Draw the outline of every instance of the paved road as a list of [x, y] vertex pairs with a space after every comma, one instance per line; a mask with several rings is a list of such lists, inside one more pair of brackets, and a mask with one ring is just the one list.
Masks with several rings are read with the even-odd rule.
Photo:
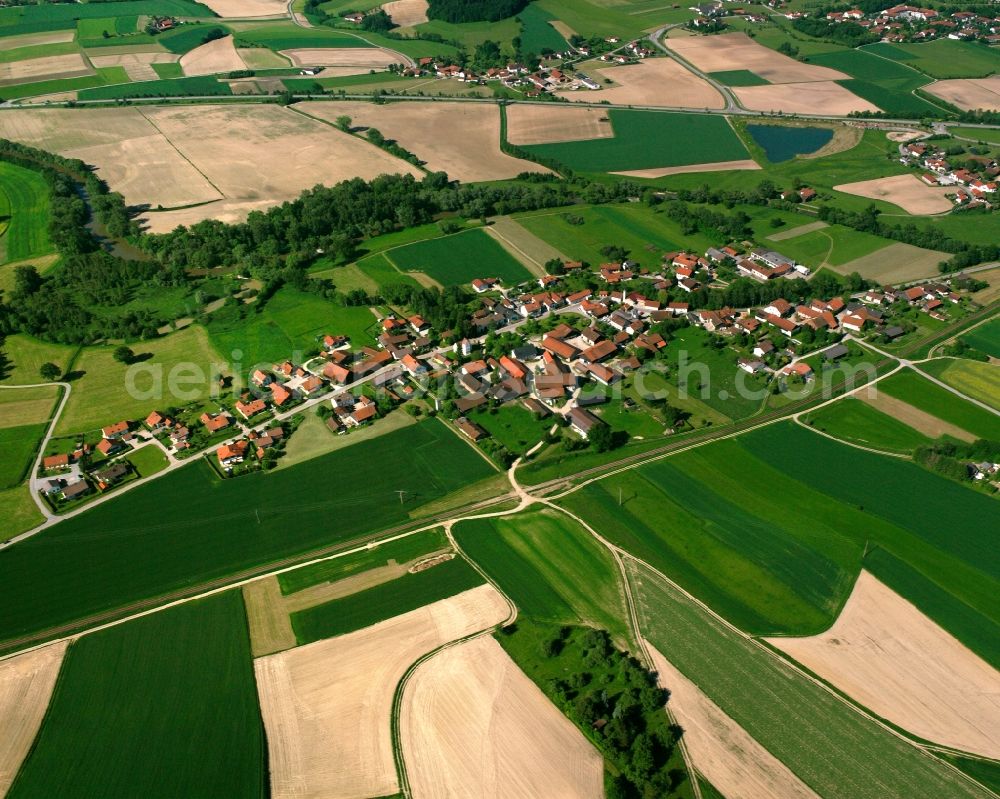
[[762, 112], [746, 112], [739, 103], [731, 89], [708, 75], [670, 49], [663, 42], [663, 38], [670, 29], [679, 27], [679, 24], [671, 24], [659, 28], [648, 37], [655, 47], [686, 69], [699, 77], [718, 91], [724, 99], [725, 105], [721, 111], [715, 109], [714, 113], [738, 113], [743, 112], [757, 114]]

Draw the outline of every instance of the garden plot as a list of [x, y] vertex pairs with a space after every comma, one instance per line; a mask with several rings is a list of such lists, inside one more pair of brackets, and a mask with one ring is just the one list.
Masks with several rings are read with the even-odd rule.
[[330, 123], [345, 115], [351, 118], [354, 127], [375, 127], [387, 138], [392, 139], [424, 161], [429, 171], [444, 171], [453, 179], [467, 182], [509, 179], [523, 172], [549, 172], [545, 167], [506, 155], [500, 151], [500, 120], [497, 108], [489, 104], [436, 102], [430, 103], [400, 103], [381, 105], [365, 102], [316, 102], [303, 105], [302, 111]]
[[68, 644], [65, 640], [0, 662], [0, 730], [4, 731], [0, 737], [0, 797], [5, 796], [31, 747], [44, 718]]
[[849, 194], [888, 202], [898, 206], [909, 214], [920, 215], [943, 213], [954, 206], [944, 195], [955, 192], [953, 188], [928, 186], [913, 174], [904, 174], [895, 176], [837, 185], [832, 189]]
[[268, 737], [271, 795], [276, 799], [287, 797], [322, 796], [331, 799], [363, 799], [394, 794], [399, 790], [389, 721], [395, 688], [407, 669], [421, 656], [449, 642], [501, 623], [510, 611], [505, 599], [492, 586], [484, 585], [348, 635], [327, 639], [255, 661], [260, 702]]
[[535, 685], [492, 637], [484, 636], [445, 650], [420, 665], [404, 690], [400, 719], [401, 743], [413, 796], [417, 799], [448, 796], [575, 797], [579, 799], [603, 798], [603, 757]]
[[607, 111], [600, 109], [518, 104], [507, 106], [507, 139], [513, 145], [529, 145], [614, 137], [614, 132]]
[[702, 108], [720, 109], [726, 106], [723, 97], [714, 87], [673, 59], [667, 58], [656, 58], [643, 61], [637, 64], [589, 70], [588, 74], [600, 82], [607, 78], [618, 85], [595, 91], [580, 91], [562, 94], [566, 99], [585, 102], [607, 102], [619, 105], [655, 105], [680, 108]]
[[926, 91], [953, 105], [965, 110], [1000, 110], [1000, 75], [994, 75], [987, 78], [979, 79], [957, 79], [937, 81], [925, 87]]
[[147, 52], [141, 53], [102, 55], [93, 55], [90, 59], [94, 66], [100, 68], [118, 66], [122, 66], [131, 81], [146, 81], [160, 79], [151, 64], [170, 63], [178, 61], [180, 57], [176, 54], [165, 52]]
[[40, 81], [93, 75], [94, 71], [86, 62], [80, 53], [72, 53], [63, 55], [50, 56], [10, 62], [0, 63], [0, 86]]
[[851, 596], [833, 627], [821, 635], [804, 638], [769, 638], [766, 640], [881, 717], [929, 741], [988, 757], [1000, 759], [1000, 673], [870, 574], [862, 570]]
[[675, 720], [684, 730], [683, 738], [695, 768], [728, 799], [819, 799], [815, 793], [714, 703], [693, 683], [664, 658], [662, 654], [646, 643], [661, 686], [670, 691], [669, 708]]
[[240, 57], [234, 45], [234, 40], [232, 36], [228, 36], [210, 41], [190, 51], [181, 57], [180, 64], [185, 76], [200, 76], [246, 70], [246, 65]]

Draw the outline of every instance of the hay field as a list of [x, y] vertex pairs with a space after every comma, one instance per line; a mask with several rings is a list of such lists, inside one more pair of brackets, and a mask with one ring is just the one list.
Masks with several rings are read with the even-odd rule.
[[177, 224], [188, 224], [208, 218], [241, 222], [251, 210], [264, 209], [296, 197], [304, 190], [320, 183], [329, 185], [355, 177], [370, 179], [386, 173], [403, 173], [421, 177], [419, 170], [375, 147], [292, 110], [270, 105], [227, 106], [201, 106], [145, 108], [144, 113], [155, 126], [225, 197], [225, 201], [166, 213], [149, 213], [145, 218], [154, 232], [174, 229]]
[[401, 745], [414, 798], [418, 799], [448, 796], [479, 797], [575, 797], [579, 799], [603, 798], [603, 757], [535, 685], [492, 637], [484, 636], [445, 650], [420, 666], [406, 686], [400, 713]]
[[49, 31], [37, 33], [32, 33], [10, 36], [0, 37], [0, 52], [27, 47], [72, 42], [75, 36], [75, 30], [67, 30]]
[[522, 172], [550, 172], [539, 165], [503, 154], [499, 149], [500, 133], [500, 117], [495, 106], [488, 104], [436, 102], [430, 103], [400, 103], [381, 105], [363, 102], [312, 102], [304, 105], [303, 111], [317, 118], [331, 122], [341, 115], [351, 116], [354, 126], [374, 127], [426, 162], [427, 170], [448, 172], [449, 177], [466, 182], [497, 180], [511, 178]]
[[514, 103], [507, 107], [507, 139], [513, 145], [529, 145], [614, 137], [614, 131], [607, 113], [603, 109], [531, 105]]
[[652, 179], [677, 174], [739, 170], [760, 170], [761, 166], [751, 159], [738, 160], [700, 164], [683, 165], [646, 169], [620, 171], [612, 173], [620, 175], [631, 177]]
[[695, 768], [728, 799], [818, 799], [817, 795], [720, 708], [647, 642], [647, 646], [661, 686], [670, 691], [669, 708], [677, 723], [684, 728], [684, 740]]
[[61, 389], [54, 385], [35, 387], [11, 387], [0, 391], [0, 430], [7, 428], [44, 423], [50, 419]]
[[[842, 86], [832, 81], [807, 82], [734, 88], [734, 92], [742, 105], [751, 110], [770, 111], [780, 110], [787, 113], [808, 114], [829, 114], [846, 115], [856, 111], [880, 111], [878, 107], [852, 93]], [[811, 67], [817, 69], [826, 69], [818, 67]]]
[[888, 202], [896, 205], [908, 213], [915, 215], [938, 214], [949, 210], [954, 206], [945, 196], [946, 193], [954, 193], [954, 189], [947, 187], [933, 187], [926, 184], [913, 174], [900, 175], [832, 186], [834, 190], [854, 195]]
[[93, 55], [90, 59], [94, 66], [99, 68], [103, 67], [122, 66], [131, 81], [146, 81], [160, 79], [151, 65], [155, 64], [177, 62], [181, 56], [167, 52], [148, 52], [143, 53], [114, 54], [110, 55]]
[[13, 84], [93, 75], [94, 71], [86, 62], [80, 53], [70, 53], [65, 55], [47, 56], [18, 61], [0, 63], [0, 85], [5, 86]]
[[875, 713], [926, 740], [984, 756], [1000, 759], [1000, 673], [866, 571], [862, 571], [851, 595], [833, 627], [821, 635], [805, 638], [772, 638], [766, 640]]
[[181, 57], [180, 64], [185, 76], [200, 76], [244, 70], [246, 66], [240, 57], [235, 47], [232, 35], [213, 40], [193, 49]]
[[203, 4], [207, 6], [221, 18], [253, 18], [287, 16], [288, 10], [286, 0], [205, 0]]
[[5, 796], [31, 747], [45, 715], [68, 644], [60, 642], [0, 662], [0, 729], [3, 733], [0, 737], [0, 797]]
[[444, 644], [501, 623], [510, 611], [503, 597], [490, 586], [485, 585], [348, 635], [320, 641], [255, 661], [259, 698], [268, 738], [271, 792], [273, 798], [321, 796], [331, 799], [357, 799], [394, 794], [399, 790], [389, 724], [394, 690], [407, 669], [416, 659]]
[[391, 18], [398, 27], [411, 27], [428, 21], [427, 11], [428, 7], [428, 0], [393, 0], [383, 4], [382, 8]]
[[372, 69], [383, 69], [401, 62], [400, 56], [382, 48], [367, 47], [357, 48], [301, 48], [281, 50], [281, 54], [289, 59], [294, 66], [352, 67], [359, 71], [352, 73], [337, 73], [341, 74], [363, 74]]
[[964, 110], [1000, 110], [1000, 75], [994, 75], [987, 78], [977, 79], [955, 79], [938, 81], [924, 87], [927, 92], [936, 96], [943, 100]]
[[273, 69], [287, 68], [289, 65], [289, 60], [273, 51], [263, 47], [237, 48], [238, 55], [250, 70]]
[[616, 82], [617, 86], [603, 88], [597, 92], [581, 90], [576, 92], [560, 93], [563, 98], [579, 102], [608, 102], [621, 105], [658, 105], [685, 108], [705, 108], [720, 109], [725, 106], [723, 97], [713, 86], [671, 58], [646, 59], [638, 64], [588, 70], [588, 74], [600, 81], [606, 78]]
[[868, 391], [861, 391], [854, 395], [858, 399], [866, 403], [923, 434], [931, 438], [947, 435], [953, 438], [971, 443], [977, 437], [962, 428], [942, 420], [903, 401], [879, 391], [874, 397]]
[[751, 39], [743, 33], [731, 33], [716, 36], [702, 37], [689, 37], [666, 42], [670, 49], [705, 73], [739, 70], [748, 70], [773, 84], [847, 80], [850, 76], [834, 69], [806, 64], [784, 55]]
[[856, 271], [863, 276], [884, 283], [896, 283], [923, 278], [932, 277], [939, 274], [938, 265], [952, 257], [946, 252], [929, 250], [903, 243], [894, 243], [872, 253], [840, 265], [829, 265], [834, 271], [846, 275]]

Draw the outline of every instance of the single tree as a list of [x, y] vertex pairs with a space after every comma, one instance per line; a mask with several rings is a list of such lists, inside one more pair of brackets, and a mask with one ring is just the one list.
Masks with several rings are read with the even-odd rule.
[[347, 115], [342, 115], [337, 117], [335, 123], [336, 127], [345, 132], [350, 132], [352, 125], [352, 118]]
[[113, 354], [114, 359], [119, 362], [125, 364], [130, 364], [135, 360], [135, 355], [132, 349], [123, 345], [116, 348]]
[[41, 365], [39, 372], [42, 378], [51, 381], [57, 380], [61, 375], [62, 371], [55, 363], [47, 362]]

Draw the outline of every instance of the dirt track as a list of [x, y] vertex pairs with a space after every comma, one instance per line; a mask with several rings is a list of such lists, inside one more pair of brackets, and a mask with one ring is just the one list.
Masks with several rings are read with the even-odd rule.
[[401, 743], [414, 799], [501, 797], [531, 799], [538, 797], [572, 797], [576, 799], [603, 799], [603, 757], [515, 663], [492, 637], [484, 636], [448, 649], [421, 664], [405, 688], [401, 710]]
[[502, 596], [487, 584], [474, 589], [354, 633], [317, 642], [254, 661], [260, 701], [268, 739], [272, 797], [276, 799], [312, 797], [327, 799], [363, 799], [394, 794], [399, 790], [389, 724], [393, 694], [405, 671], [420, 657], [446, 643], [498, 624], [508, 616], [509, 608]]
[[30, 749], [43, 720], [68, 644], [61, 642], [0, 662], [0, 797], [5, 795]]
[[862, 571], [852, 594], [833, 627], [821, 635], [805, 638], [775, 638], [766, 640], [875, 713], [914, 734], [937, 743], [989, 757], [1000, 758], [1000, 675], [997, 671], [910, 604], [867, 572]]

